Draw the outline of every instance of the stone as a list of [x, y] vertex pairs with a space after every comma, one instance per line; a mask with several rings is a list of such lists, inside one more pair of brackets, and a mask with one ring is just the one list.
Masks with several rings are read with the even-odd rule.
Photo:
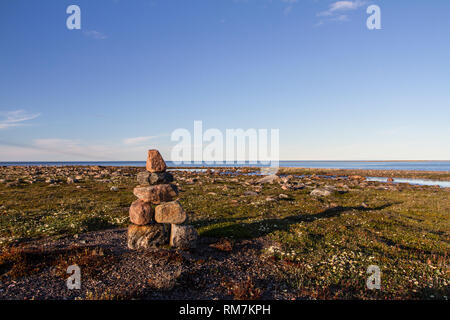
[[258, 193], [254, 191], [250, 191], [249, 189], [249, 191], [245, 191], [244, 194], [244, 196], [257, 196], [258, 194]]
[[153, 222], [154, 210], [150, 203], [142, 200], [135, 200], [131, 205], [129, 211], [130, 220], [133, 224], [140, 225], [145, 225], [149, 224]]
[[147, 171], [142, 171], [137, 174], [137, 180], [139, 184], [145, 186], [145, 185], [166, 184], [167, 184], [174, 181], [173, 176], [171, 173], [167, 172], [157, 172], [151, 173]]
[[155, 209], [155, 221], [158, 223], [183, 224], [186, 221], [187, 217], [186, 213], [178, 201], [171, 201], [173, 202], [168, 202], [158, 205]]
[[146, 166], [147, 171], [152, 172], [163, 172], [167, 169], [166, 164], [158, 150], [152, 149], [153, 150], [148, 150], [148, 155], [147, 159]]
[[186, 249], [195, 248], [197, 243], [198, 234], [196, 230], [193, 226], [189, 225], [180, 225], [172, 224], [171, 227], [170, 242], [170, 246], [182, 249]]
[[110, 191], [116, 192], [120, 189], [118, 187], [114, 186], [113, 185], [110, 189]]
[[152, 224], [150, 225], [141, 226], [135, 225], [130, 225], [128, 228], [128, 248], [133, 250], [142, 249], [154, 248], [160, 246], [166, 245], [169, 240], [169, 234], [166, 226], [162, 224]]
[[332, 192], [326, 189], [322, 189], [316, 188], [318, 189], [314, 189], [310, 194], [312, 196], [330, 196]]
[[140, 199], [154, 204], [158, 204], [162, 202], [166, 202], [171, 201], [178, 195], [178, 191], [175, 185], [169, 184], [159, 184], [161, 185], [145, 186], [138, 186], [134, 188], [133, 192], [136, 197]]
[[257, 180], [256, 184], [263, 184], [268, 183], [273, 184], [275, 182], [279, 182], [280, 180], [280, 178], [276, 175], [269, 175]]
[[354, 176], [349, 176], [348, 179], [350, 180], [354, 180], [365, 181], [366, 179], [367, 178], [357, 175], [352, 175]]

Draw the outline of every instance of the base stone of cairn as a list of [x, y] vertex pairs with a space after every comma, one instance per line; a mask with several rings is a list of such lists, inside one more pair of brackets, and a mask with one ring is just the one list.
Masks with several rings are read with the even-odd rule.
[[128, 248], [135, 250], [138, 249], [143, 249], [154, 248], [160, 246], [166, 245], [169, 239], [169, 233], [165, 225], [159, 224], [153, 224], [140, 226], [131, 224], [128, 229]]
[[177, 247], [182, 249], [186, 249], [195, 248], [197, 240], [198, 234], [194, 227], [189, 225], [180, 225], [172, 224], [171, 226], [170, 245], [173, 247]]
[[133, 193], [138, 199], [131, 204], [129, 213], [132, 224], [128, 227], [128, 247], [134, 250], [151, 248], [168, 245], [169, 244], [173, 247], [184, 249], [195, 248], [198, 234], [194, 227], [189, 225], [185, 225], [188, 218], [186, 213], [179, 202], [175, 199], [178, 195], [178, 190], [176, 186], [170, 183], [174, 180], [172, 175], [166, 171], [166, 165], [160, 153], [156, 150], [149, 150], [146, 165], [146, 171], [138, 173], [137, 178], [139, 185], [133, 189]]

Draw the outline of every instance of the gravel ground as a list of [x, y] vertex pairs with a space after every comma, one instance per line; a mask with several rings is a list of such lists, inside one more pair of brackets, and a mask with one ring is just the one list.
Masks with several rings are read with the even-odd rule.
[[[272, 278], [273, 261], [261, 256], [262, 249], [271, 245], [267, 240], [261, 239], [245, 240], [232, 243], [225, 240], [225, 247], [219, 245], [220, 249], [214, 247], [215, 243], [224, 244], [223, 240], [208, 238], [201, 238], [197, 248], [189, 251], [182, 251], [166, 248], [137, 251], [129, 250], [126, 245], [126, 229], [117, 229], [86, 233], [75, 237], [68, 237], [56, 240], [45, 239], [25, 244], [26, 250], [39, 250], [40, 256], [61, 254], [64, 256], [73, 251], [103, 252], [97, 256], [102, 258], [100, 264], [95, 264], [87, 274], [83, 274], [83, 267], [81, 264], [81, 290], [68, 290], [65, 280], [68, 276], [52, 263], [41, 263], [38, 271], [15, 279], [7, 275], [2, 277], [0, 285], [0, 299], [172, 299], [227, 299], [235, 297], [235, 293], [228, 290], [237, 284], [248, 283], [245, 292], [253, 292], [261, 298], [270, 299], [285, 299], [289, 298], [281, 285], [277, 285], [276, 280]], [[72, 264], [75, 258], [66, 264]], [[250, 276], [251, 283], [246, 282]]]

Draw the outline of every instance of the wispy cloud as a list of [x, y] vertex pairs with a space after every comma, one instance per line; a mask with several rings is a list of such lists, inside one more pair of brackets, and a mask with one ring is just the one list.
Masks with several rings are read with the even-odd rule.
[[355, 1], [339, 1], [332, 3], [326, 11], [323, 11], [317, 14], [319, 16], [330, 16], [338, 14], [342, 12], [351, 10], [355, 10], [364, 5], [366, 1], [361, 1], [357, 0]]
[[348, 21], [348, 15], [344, 13], [349, 11], [353, 11], [361, 7], [366, 4], [366, 1], [358, 0], [353, 1], [337, 1], [330, 4], [328, 9], [324, 11], [318, 13], [317, 16], [323, 18], [315, 25], [322, 25], [325, 20], [332, 21]]
[[23, 122], [37, 118], [41, 114], [32, 114], [27, 112], [23, 110], [14, 110], [16, 111], [0, 112], [0, 117], [2, 118], [0, 121], [0, 129], [6, 129], [11, 127], [15, 127], [24, 125], [24, 123]]
[[89, 30], [84, 32], [85, 35], [91, 38], [99, 40], [107, 39], [107, 36], [104, 34], [98, 31], [94, 30]]
[[285, 15], [289, 15], [291, 12], [293, 8], [293, 5], [299, 1], [297, 0], [280, 0], [284, 3], [288, 4], [283, 11], [283, 12]]
[[156, 137], [154, 136], [142, 136], [140, 137], [136, 137], [124, 139], [123, 142], [126, 145], [138, 145], [146, 142]]

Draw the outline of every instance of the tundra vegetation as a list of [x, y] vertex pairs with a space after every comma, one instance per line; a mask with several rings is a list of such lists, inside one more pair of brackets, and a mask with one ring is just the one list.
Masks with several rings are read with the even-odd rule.
[[[179, 190], [179, 200], [200, 236], [198, 248], [190, 250], [169, 249], [131, 252], [126, 248], [126, 229], [129, 223], [128, 208], [133, 199], [133, 188], [137, 185], [136, 176], [143, 168], [123, 167], [1, 167], [0, 175], [0, 298], [109, 299], [145, 298], [294, 299], [448, 299], [450, 283], [449, 253], [450, 243], [450, 188], [364, 181], [364, 177], [375, 174], [362, 171], [281, 168], [281, 176], [266, 183], [259, 183], [260, 176], [252, 174], [256, 169], [217, 169], [200, 172], [172, 171]], [[69, 291], [65, 287], [66, 267], [77, 263], [83, 272], [82, 289]], [[372, 264], [381, 268], [381, 290], [370, 290], [366, 288], [367, 269]], [[449, 173], [390, 172], [383, 176], [428, 178], [450, 180]], [[139, 281], [135, 279], [134, 269], [140, 270]], [[26, 289], [17, 288], [26, 283]], [[47, 279], [40, 283], [37, 279]]]

